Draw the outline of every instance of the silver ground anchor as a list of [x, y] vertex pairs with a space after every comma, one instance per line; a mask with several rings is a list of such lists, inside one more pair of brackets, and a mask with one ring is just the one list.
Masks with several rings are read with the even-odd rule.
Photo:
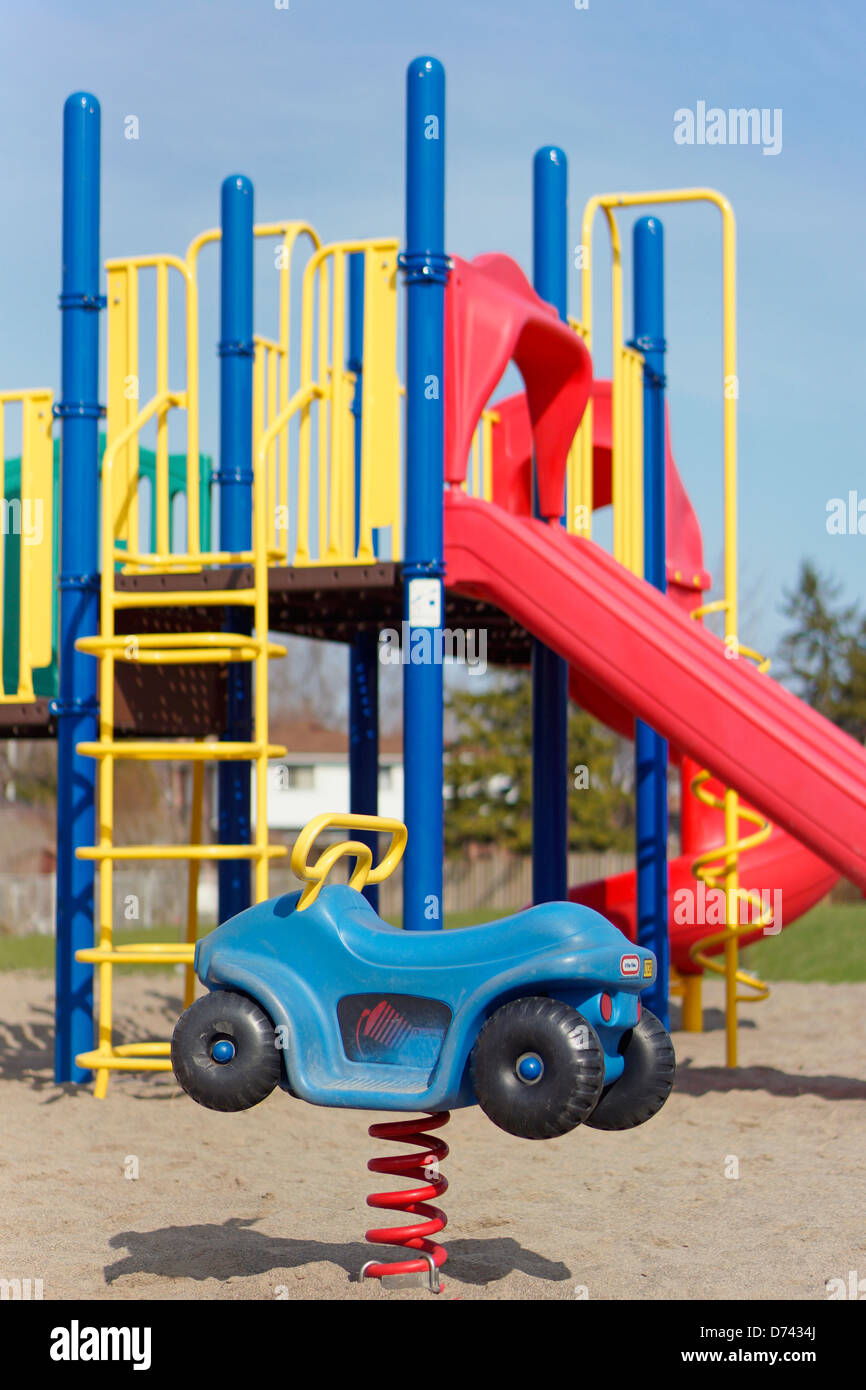
[[[380, 1276], [380, 1283], [388, 1288], [416, 1287], [425, 1282], [425, 1277], [420, 1271], [411, 1273]], [[426, 1281], [429, 1290], [437, 1294], [442, 1291], [442, 1285], [439, 1278], [439, 1271], [434, 1259], [428, 1252], [414, 1252], [414, 1257], [424, 1259], [428, 1266]], [[370, 1260], [362, 1266], [359, 1276], [361, 1282], [366, 1276], [366, 1271], [377, 1264], [382, 1262], [378, 1260]]]

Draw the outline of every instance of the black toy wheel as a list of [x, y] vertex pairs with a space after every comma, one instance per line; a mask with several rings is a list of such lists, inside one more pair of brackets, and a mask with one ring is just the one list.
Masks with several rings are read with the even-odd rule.
[[247, 996], [229, 990], [217, 990], [198, 999], [182, 1014], [175, 1027], [171, 1045], [172, 1066], [178, 1083], [191, 1098], [207, 1108], [228, 1112], [248, 1109], [264, 1100], [273, 1090], [280, 1078], [280, 1053], [276, 1046], [274, 1025], [266, 1013]]
[[486, 1022], [471, 1053], [471, 1075], [476, 1097], [482, 1109], [495, 1124], [514, 1136], [532, 1139], [547, 1139], [565, 1134], [585, 1120], [597, 1103], [604, 1081], [604, 1054], [594, 1029], [577, 1011], [562, 1002], [544, 997], [524, 997], [503, 1005]]
[[676, 1066], [674, 1048], [667, 1030], [654, 1014], [644, 1008], [637, 1026], [624, 1034], [620, 1047], [626, 1059], [622, 1076], [605, 1089], [595, 1109], [587, 1122], [590, 1127], [605, 1130], [625, 1130], [644, 1123], [655, 1115], [665, 1103], [672, 1089]]

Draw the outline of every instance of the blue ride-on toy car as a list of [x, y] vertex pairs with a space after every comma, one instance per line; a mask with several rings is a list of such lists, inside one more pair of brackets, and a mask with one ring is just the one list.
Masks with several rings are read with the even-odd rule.
[[[672, 1088], [676, 1061], [669, 1034], [657, 1018], [641, 1006], [640, 992], [655, 977], [656, 959], [591, 909], [570, 903], [543, 904], [494, 922], [460, 930], [405, 933], [382, 920], [359, 891], [368, 882], [380, 882], [392, 872], [403, 853], [408, 832], [400, 822], [365, 816], [323, 815], [308, 824], [294, 846], [290, 865], [306, 887], [254, 906], [221, 925], [197, 945], [194, 967], [209, 992], [184, 1011], [173, 1032], [172, 1063], [178, 1082], [193, 1099], [214, 1110], [235, 1111], [259, 1104], [278, 1084], [291, 1095], [319, 1105], [364, 1109], [442, 1111], [477, 1103], [495, 1124], [513, 1135], [540, 1140], [565, 1134], [582, 1123], [611, 1131], [641, 1125], [661, 1109]], [[308, 852], [321, 831], [333, 826], [391, 832], [389, 851], [374, 869], [368, 846], [352, 839], [332, 845], [310, 866]], [[349, 884], [325, 884], [328, 872], [344, 854], [356, 860]]]

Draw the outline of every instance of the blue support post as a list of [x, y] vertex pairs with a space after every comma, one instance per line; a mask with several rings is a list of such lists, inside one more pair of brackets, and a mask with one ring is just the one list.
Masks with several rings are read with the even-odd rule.
[[[568, 747], [567, 742], [568, 676], [567, 663], [537, 639], [532, 639], [532, 732], [533, 902], [563, 901], [567, 894]], [[562, 150], [551, 146], [536, 151], [533, 173], [533, 284], [540, 297], [554, 306], [562, 319], [567, 318], [567, 159]], [[534, 513], [539, 515], [537, 481], [533, 477]]]
[[[645, 357], [643, 401], [644, 437], [644, 579], [664, 593], [666, 586], [665, 522], [665, 470], [666, 464], [663, 227], [656, 217], [644, 217], [635, 222], [633, 238], [634, 262], [634, 344]], [[668, 1027], [669, 946], [668, 931], [667, 856], [668, 819], [667, 784], [668, 749], [665, 738], [638, 719], [635, 738], [637, 889], [637, 942], [655, 953], [658, 963], [657, 978], [642, 996], [647, 1006]]]
[[406, 251], [400, 258], [407, 285], [407, 388], [406, 507], [404, 578], [404, 641], [410, 644], [404, 659], [404, 712], [405, 818], [410, 836], [404, 862], [403, 927], [409, 931], [442, 928], [443, 834], [443, 687], [442, 648], [444, 549], [443, 489], [444, 485], [444, 298], [449, 266], [444, 247], [445, 75], [440, 61], [425, 56], [411, 62], [407, 75]]
[[99, 310], [104, 303], [99, 294], [100, 150], [100, 107], [94, 96], [78, 91], [65, 102], [63, 131], [62, 328], [61, 400], [54, 411], [61, 421], [61, 514], [59, 699], [54, 703], [58, 732], [55, 1080], [82, 1083], [91, 1075], [75, 1065], [75, 1056], [94, 1047], [92, 966], [75, 961], [75, 951], [92, 947], [94, 938], [94, 863], [76, 859], [76, 848], [95, 844], [95, 760], [76, 753], [77, 743], [98, 739], [97, 661], [75, 650], [76, 640], [99, 633], [99, 495], [98, 464]]
[[[349, 652], [349, 734], [350, 812], [357, 814], [378, 815], [379, 724], [378, 719], [378, 641], [375, 633], [362, 632], [356, 635]], [[347, 367], [356, 376], [352, 408], [355, 425], [354, 446], [355, 546], [356, 552], [360, 539], [363, 450], [361, 434], [363, 391], [364, 293], [365, 257], [362, 252], [350, 256], [349, 273], [349, 349]], [[379, 894], [378, 885], [372, 883], [362, 891], [374, 910], [378, 910]], [[376, 861], [377, 834], [358, 831], [354, 837], [369, 845]]]
[[[221, 198], [221, 336], [218, 350], [220, 358], [220, 466], [216, 476], [220, 489], [220, 549], [234, 552], [250, 550], [252, 543], [252, 511], [253, 325], [253, 233], [254, 199], [252, 183], [245, 176], [233, 175], [223, 180]], [[218, 764], [218, 832], [220, 844], [249, 844], [251, 837], [251, 764], [232, 761]], [[248, 742], [252, 734], [252, 674], [249, 662], [228, 663], [227, 719], [223, 739]], [[218, 863], [219, 921], [223, 921], [251, 905], [250, 861], [232, 860]], [[252, 616], [248, 609], [230, 609], [225, 626], [235, 632], [251, 632]]]

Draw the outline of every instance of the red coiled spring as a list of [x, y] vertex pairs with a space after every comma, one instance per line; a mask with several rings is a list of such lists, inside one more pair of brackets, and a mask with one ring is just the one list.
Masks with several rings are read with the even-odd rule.
[[373, 1172], [416, 1179], [423, 1177], [426, 1181], [424, 1185], [395, 1192], [379, 1192], [367, 1196], [367, 1204], [374, 1208], [389, 1211], [399, 1211], [426, 1219], [414, 1224], [368, 1230], [365, 1237], [370, 1243], [397, 1246], [421, 1252], [417, 1258], [389, 1263], [371, 1261], [364, 1265], [360, 1277], [380, 1278], [384, 1276], [429, 1272], [431, 1288], [438, 1290], [438, 1270], [447, 1260], [447, 1251], [432, 1238], [446, 1227], [448, 1217], [436, 1206], [430, 1205], [431, 1199], [440, 1197], [448, 1187], [447, 1179], [439, 1172], [439, 1163], [449, 1154], [447, 1143], [425, 1132], [445, 1126], [450, 1118], [450, 1111], [432, 1113], [426, 1118], [414, 1118], [370, 1125], [370, 1137], [398, 1141], [418, 1146], [420, 1152], [371, 1159], [366, 1166]]

